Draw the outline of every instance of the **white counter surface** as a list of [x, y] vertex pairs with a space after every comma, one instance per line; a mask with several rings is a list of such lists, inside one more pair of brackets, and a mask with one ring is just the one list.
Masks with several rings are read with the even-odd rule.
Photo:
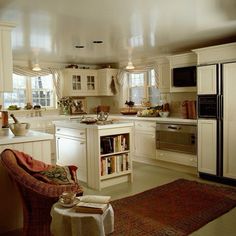
[[108, 118], [112, 119], [123, 119], [132, 120], [149, 121], [155, 121], [159, 123], [173, 123], [190, 124], [197, 124], [197, 120], [195, 119], [185, 119], [177, 117], [168, 117], [164, 118], [160, 117], [139, 117], [135, 115], [127, 115], [116, 114], [108, 116], [110, 117]]
[[53, 139], [53, 135], [45, 133], [34, 131], [30, 130], [25, 136], [14, 136], [12, 132], [10, 130], [8, 136], [0, 136], [0, 145], [10, 144], [19, 143], [29, 142], [38, 141], [49, 140]]
[[62, 120], [60, 121], [53, 121], [53, 124], [55, 124], [55, 126], [60, 126], [62, 127], [82, 129], [86, 128], [93, 129], [108, 129], [115, 128], [128, 127], [133, 126], [133, 123], [131, 122], [115, 122], [112, 124], [101, 125], [93, 124], [88, 124], [80, 123], [80, 120]]

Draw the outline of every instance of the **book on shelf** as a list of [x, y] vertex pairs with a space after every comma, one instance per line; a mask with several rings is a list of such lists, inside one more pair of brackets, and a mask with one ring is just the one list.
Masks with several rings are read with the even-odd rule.
[[103, 214], [106, 209], [108, 208], [111, 197], [109, 196], [104, 196], [90, 195], [87, 195], [79, 197], [79, 203], [75, 206], [75, 210], [76, 212], [85, 213], [99, 214]]

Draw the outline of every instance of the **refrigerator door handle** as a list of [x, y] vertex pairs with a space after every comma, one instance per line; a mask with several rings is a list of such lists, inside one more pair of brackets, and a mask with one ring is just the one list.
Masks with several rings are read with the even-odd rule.
[[219, 103], [220, 107], [220, 119], [223, 120], [223, 95], [220, 95], [220, 105]]
[[218, 120], [221, 119], [221, 96], [219, 95], [217, 95], [217, 112], [216, 117]]

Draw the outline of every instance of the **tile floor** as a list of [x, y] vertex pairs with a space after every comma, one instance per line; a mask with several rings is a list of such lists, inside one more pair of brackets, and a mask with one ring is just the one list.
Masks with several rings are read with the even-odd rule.
[[[92, 190], [84, 187], [84, 194], [93, 194], [108, 195], [112, 196], [112, 199], [117, 199], [121, 198], [138, 193], [157, 186], [162, 185], [175, 180], [179, 178], [185, 178], [191, 180], [197, 180], [203, 182], [207, 182], [212, 184], [216, 184], [216, 183], [203, 180], [192, 174], [189, 174], [155, 166], [139, 163], [135, 162], [133, 166], [134, 172], [134, 179], [133, 183], [124, 183], [103, 189], [101, 192]], [[193, 236], [236, 236], [236, 207], [234, 209], [213, 221], [191, 234]]]

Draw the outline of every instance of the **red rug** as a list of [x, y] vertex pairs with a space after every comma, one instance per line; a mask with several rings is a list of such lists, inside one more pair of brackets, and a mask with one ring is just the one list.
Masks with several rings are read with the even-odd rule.
[[180, 179], [175, 181], [135, 195], [114, 201], [111, 203], [113, 207], [115, 216], [115, 232], [111, 235], [130, 236], [144, 236], [151, 235], [160, 236], [158, 235], [179, 236], [188, 235], [206, 224], [227, 212], [236, 206], [236, 188], [230, 187], [221, 187], [213, 185], [200, 183], [195, 181], [191, 181], [183, 179]]

